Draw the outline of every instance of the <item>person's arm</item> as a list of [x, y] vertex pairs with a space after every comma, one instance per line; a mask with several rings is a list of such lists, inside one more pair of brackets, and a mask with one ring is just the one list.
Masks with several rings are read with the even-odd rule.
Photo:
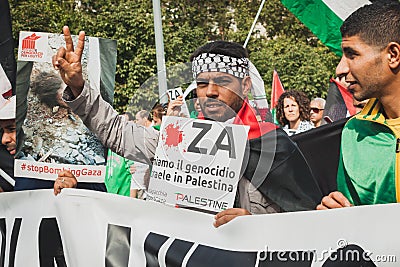
[[154, 155], [158, 140], [158, 133], [152, 129], [141, 126], [134, 123], [125, 121], [112, 107], [112, 106], [101, 98], [100, 92], [94, 89], [90, 88], [90, 84], [86, 82], [84, 87], [79, 96], [71, 101], [65, 100], [71, 110], [81, 118], [84, 124], [88, 127], [90, 131], [94, 133], [104, 146], [123, 157], [131, 160], [135, 160], [149, 164]]
[[112, 107], [105, 101], [101, 97], [100, 92], [91, 88], [89, 83], [83, 79], [81, 61], [84, 45], [85, 32], [80, 32], [76, 49], [74, 49], [70, 32], [68, 27], [64, 26], [63, 30], [65, 37], [66, 47], [61, 47], [53, 58], [53, 66], [60, 71], [61, 77], [68, 87], [64, 91], [64, 99], [74, 113], [78, 115], [86, 126], [94, 133], [104, 146], [124, 157], [132, 160], [136, 160], [149, 163], [154, 155], [158, 140], [158, 136], [155, 132], [130, 122], [124, 121]]
[[318, 210], [323, 210], [337, 208], [350, 207], [352, 206], [350, 202], [342, 193], [338, 191], [333, 191], [335, 192], [331, 192], [328, 196], [323, 197], [320, 204], [315, 208]]

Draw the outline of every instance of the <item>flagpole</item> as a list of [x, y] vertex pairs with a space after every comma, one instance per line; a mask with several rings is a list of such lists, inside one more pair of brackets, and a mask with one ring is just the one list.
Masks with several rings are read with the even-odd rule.
[[243, 46], [246, 48], [246, 47], [248, 43], [255, 26], [256, 23], [263, 7], [265, 3], [266, 0], [263, 0], [261, 4], [254, 20], [250, 30]]
[[161, 104], [168, 103], [167, 88], [166, 68], [165, 63], [164, 47], [163, 38], [162, 26], [161, 11], [160, 0], [153, 0], [153, 9], [154, 21], [155, 39], [156, 47], [157, 69], [158, 82], [159, 94], [159, 99]]
[[15, 180], [12, 178], [4, 171], [0, 168], [0, 176], [2, 177], [9, 183], [13, 186], [15, 186]]

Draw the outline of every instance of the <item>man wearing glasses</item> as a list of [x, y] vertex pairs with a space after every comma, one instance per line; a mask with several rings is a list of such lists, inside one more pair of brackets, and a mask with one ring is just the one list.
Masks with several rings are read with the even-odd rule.
[[323, 112], [325, 105], [326, 101], [324, 99], [320, 98], [316, 98], [312, 100], [310, 104], [310, 121], [315, 125], [313, 126], [317, 127], [321, 126], [323, 117]]

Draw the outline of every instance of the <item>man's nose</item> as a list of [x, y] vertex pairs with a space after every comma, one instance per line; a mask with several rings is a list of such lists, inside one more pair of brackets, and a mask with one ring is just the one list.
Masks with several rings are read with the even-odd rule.
[[339, 77], [345, 77], [349, 72], [350, 71], [349, 68], [346, 57], [343, 55], [341, 58], [341, 59], [336, 68], [336, 76]]
[[10, 134], [6, 133], [3, 133], [1, 142], [4, 146], [5, 145], [8, 143], [10, 143], [11, 139]]
[[219, 86], [216, 84], [212, 82], [210, 82], [207, 87], [207, 89], [206, 96], [209, 97], [214, 97], [214, 98], [218, 96], [219, 94]]

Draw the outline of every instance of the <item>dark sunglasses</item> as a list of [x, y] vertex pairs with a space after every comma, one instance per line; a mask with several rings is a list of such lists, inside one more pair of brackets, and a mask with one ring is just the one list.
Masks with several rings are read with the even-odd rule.
[[311, 108], [309, 109], [315, 113], [317, 113], [321, 110], [325, 110], [323, 109], [315, 108]]

